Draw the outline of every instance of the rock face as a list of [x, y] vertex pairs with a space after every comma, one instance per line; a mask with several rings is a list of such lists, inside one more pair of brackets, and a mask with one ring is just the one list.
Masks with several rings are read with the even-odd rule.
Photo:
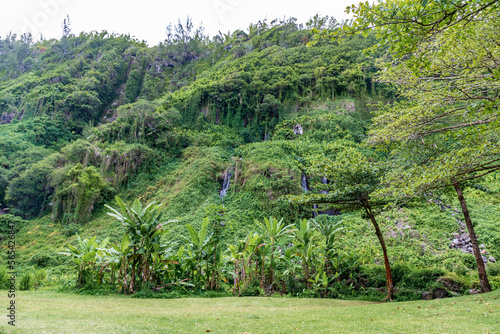
[[[440, 206], [443, 211], [449, 210], [456, 220], [459, 226], [459, 233], [454, 233], [452, 238], [450, 238], [451, 242], [449, 246], [450, 249], [457, 249], [465, 253], [473, 254], [473, 250], [471, 240], [467, 231], [465, 222], [458, 218], [461, 214], [461, 211], [457, 209], [447, 205], [439, 199], [432, 198], [427, 201], [433, 203]], [[488, 257], [489, 253], [485, 248], [485, 244], [480, 244], [479, 246], [482, 259], [484, 263], [491, 262], [496, 262], [495, 258], [491, 256]]]
[[1, 115], [0, 116], [0, 124], [8, 124], [16, 117], [16, 113], [12, 112], [14, 113], [5, 113]]
[[293, 130], [295, 135], [302, 135], [303, 133], [303, 129], [301, 125], [300, 124], [296, 124], [298, 125], [295, 125]]
[[[457, 249], [465, 253], [473, 254], [472, 244], [468, 233], [464, 232], [463, 225], [464, 223], [457, 219], [460, 225], [461, 229], [460, 233], [455, 233], [452, 238], [449, 247], [452, 249]], [[483, 262], [487, 263], [488, 261], [493, 262], [496, 260], [492, 257], [487, 258], [488, 251], [484, 249], [486, 245], [482, 244], [480, 246], [481, 249], [480, 252], [481, 253]]]

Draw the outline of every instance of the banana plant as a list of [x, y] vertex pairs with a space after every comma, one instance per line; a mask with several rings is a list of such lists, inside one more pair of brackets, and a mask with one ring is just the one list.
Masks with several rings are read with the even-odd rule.
[[134, 201], [132, 207], [127, 207], [123, 202], [120, 197], [116, 196], [115, 198], [120, 210], [119, 211], [107, 205], [106, 207], [112, 211], [107, 214], [119, 220], [125, 228], [130, 239], [132, 267], [129, 288], [129, 292], [133, 292], [135, 288], [136, 274], [136, 266], [137, 272], [144, 283], [152, 283], [154, 273], [152, 269], [154, 259], [159, 257], [156, 255], [160, 253], [165, 249], [165, 245], [161, 245], [161, 235], [168, 232], [162, 228], [169, 222], [162, 222], [163, 213], [160, 209], [160, 205], [156, 205], [154, 201], [143, 207], [138, 198]]
[[312, 267], [312, 262], [314, 259], [314, 254], [315, 256], [313, 241], [315, 237], [314, 234], [315, 228], [311, 226], [311, 225], [307, 219], [303, 219], [299, 224], [299, 229], [293, 231], [294, 238], [297, 240], [296, 247], [296, 255], [301, 258], [304, 272], [304, 280], [308, 288], [310, 288], [310, 272]]
[[[260, 259], [259, 252], [261, 248], [269, 249], [262, 241], [262, 236], [257, 233], [250, 233], [245, 240], [239, 240], [238, 245], [229, 245], [230, 256], [227, 257], [228, 261], [234, 262], [234, 272], [232, 273], [234, 278], [234, 284], [233, 293], [239, 293], [241, 285], [246, 288], [251, 282], [253, 276], [252, 273], [252, 259]], [[257, 269], [256, 274], [259, 270]], [[257, 268], [259, 268], [257, 263]]]
[[[110, 245], [115, 252], [114, 255], [118, 258], [119, 268], [119, 273], [118, 275], [121, 280], [122, 285], [120, 286], [120, 290], [124, 291], [127, 285], [127, 270], [129, 263], [129, 256], [132, 250], [129, 234], [124, 234], [122, 238], [121, 243], [119, 244], [110, 243]], [[114, 253], [109, 250], [108, 253], [111, 257]]]
[[335, 222], [330, 219], [330, 217], [325, 216], [323, 217], [309, 220], [315, 225], [316, 229], [324, 238], [323, 252], [324, 260], [323, 271], [330, 275], [333, 275], [332, 268], [332, 256], [335, 251], [334, 246], [334, 242], [336, 237], [338, 233], [344, 229], [342, 226], [342, 221]]
[[[296, 281], [298, 281], [297, 277], [303, 266], [296, 260], [295, 255], [292, 251], [292, 248], [287, 248], [284, 254], [283, 259], [285, 263], [285, 268], [286, 268], [283, 272], [283, 278], [288, 278], [289, 286], [292, 290], [291, 292], [295, 294]], [[284, 287], [284, 291], [288, 288]]]
[[80, 288], [83, 284], [83, 274], [88, 270], [92, 270], [96, 262], [96, 256], [103, 256], [103, 251], [106, 246], [108, 242], [109, 238], [104, 239], [99, 245], [96, 241], [96, 235], [90, 239], [86, 239], [86, 238], [82, 240], [78, 234], [76, 234], [77, 240], [78, 242], [77, 247], [67, 244], [67, 252], [59, 252], [59, 254], [67, 256], [71, 256], [73, 261], [77, 265], [78, 275], [78, 285]]
[[207, 265], [209, 253], [207, 250], [211, 244], [212, 234], [208, 235], [209, 218], [204, 218], [202, 222], [200, 230], [197, 232], [193, 226], [189, 224], [185, 224], [189, 233], [190, 239], [184, 236], [180, 236], [188, 242], [187, 253], [185, 257], [188, 266], [190, 267], [194, 285], [199, 286], [204, 276], [209, 276], [203, 270]]
[[245, 242], [240, 239], [237, 245], [229, 245], [230, 255], [226, 258], [234, 264], [234, 272], [232, 272], [233, 277], [234, 281], [233, 288], [233, 294], [238, 294], [239, 296], [240, 290], [240, 282], [241, 278], [245, 276], [245, 271], [240, 267], [244, 261]]
[[[262, 229], [264, 233], [264, 237], [268, 237], [270, 241], [270, 263], [269, 280], [271, 284], [274, 284], [273, 272], [274, 270], [274, 245], [277, 240], [286, 234], [293, 232], [294, 224], [286, 225], [283, 222], [283, 218], [278, 221], [276, 217], [271, 217], [268, 219], [264, 217], [264, 224], [256, 220], [255, 219], [255, 223]], [[265, 260], [265, 257], [262, 259]]]
[[324, 295], [321, 297], [326, 298], [327, 296], [327, 291], [330, 281], [326, 272], [321, 272], [323, 273], [319, 273], [313, 278], [315, 279], [309, 279], [310, 282], [313, 283], [314, 289], [316, 291], [320, 291], [320, 295]]

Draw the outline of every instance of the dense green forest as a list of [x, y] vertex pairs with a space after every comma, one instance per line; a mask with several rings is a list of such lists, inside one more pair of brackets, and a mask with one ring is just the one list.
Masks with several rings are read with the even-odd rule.
[[[34, 41], [30, 34], [0, 37], [0, 230], [3, 248], [8, 248], [9, 224], [16, 223], [16, 257], [20, 289], [55, 287], [87, 293], [133, 293], [139, 297], [171, 298], [186, 295], [259, 295], [277, 293], [290, 296], [406, 300], [490, 291], [500, 286], [500, 247], [498, 149], [498, 48], [494, 36], [499, 23], [495, 5], [474, 13], [481, 20], [463, 22], [460, 15], [473, 9], [465, 5], [454, 14], [430, 1], [394, 11], [394, 17], [385, 16], [384, 4], [354, 7], [355, 23], [339, 23], [333, 18], [316, 16], [304, 24], [291, 19], [258, 22], [241, 31], [209, 37], [189, 19], [168, 27], [165, 42], [151, 47], [128, 36], [100, 32], [73, 34], [67, 25], [60, 39]], [[416, 8], [424, 21], [436, 20], [438, 32], [417, 30], [410, 21], [405, 28], [421, 39], [415, 41], [396, 36], [403, 17]], [[465, 32], [489, 43], [482, 54], [464, 52], [482, 48], [453, 37]], [[457, 25], [442, 26], [437, 9], [457, 20]], [[6, 284], [6, 267], [0, 268], [0, 288]], [[4, 251], [2, 263], [8, 265], [9, 257]]]

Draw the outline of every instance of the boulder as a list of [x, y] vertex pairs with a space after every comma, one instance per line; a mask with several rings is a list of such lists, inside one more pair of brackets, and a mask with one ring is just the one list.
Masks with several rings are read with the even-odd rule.
[[493, 256], [490, 256], [488, 259], [489, 261], [493, 263], [497, 261]]
[[422, 300], [432, 300], [433, 298], [433, 294], [429, 292], [422, 292], [421, 296]]
[[449, 296], [449, 292], [445, 289], [438, 288], [433, 290], [433, 297], [438, 299], [440, 298], [444, 298]]

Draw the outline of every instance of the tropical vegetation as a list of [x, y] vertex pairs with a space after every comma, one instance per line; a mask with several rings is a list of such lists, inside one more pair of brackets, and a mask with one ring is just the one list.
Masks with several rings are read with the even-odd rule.
[[[168, 27], [165, 41], [151, 47], [128, 36], [99, 32], [73, 34], [66, 23], [62, 38], [36, 41], [29, 34], [0, 37], [0, 230], [2, 247], [7, 247], [8, 226], [15, 224], [20, 281], [23, 290], [46, 286], [92, 294], [126, 294], [146, 298], [169, 298], [185, 296], [254, 296], [280, 294], [286, 296], [400, 301], [489, 291], [500, 287], [500, 255], [498, 135], [498, 1], [443, 1], [399, 0], [350, 7], [355, 21], [343, 22], [317, 15], [303, 25], [293, 18], [259, 22], [241, 30], [209, 37], [189, 19]], [[0, 286], [6, 286], [6, 271], [0, 268]]]

